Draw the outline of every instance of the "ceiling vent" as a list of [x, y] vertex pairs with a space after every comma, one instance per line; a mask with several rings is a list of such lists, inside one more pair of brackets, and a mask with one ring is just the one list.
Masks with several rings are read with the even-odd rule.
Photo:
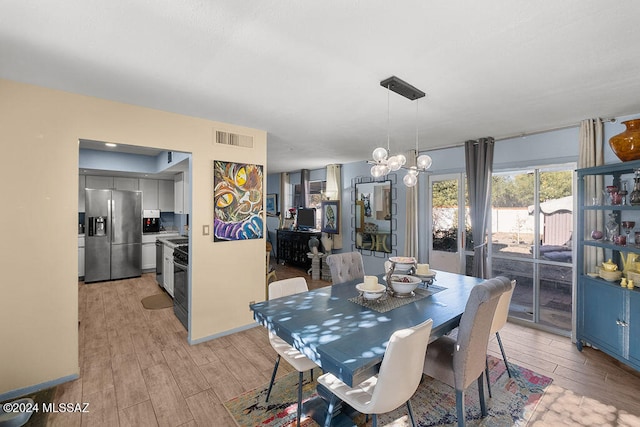
[[215, 142], [219, 144], [241, 147], [250, 148], [254, 148], [253, 140], [252, 136], [241, 135], [233, 133], [221, 131], [215, 131]]

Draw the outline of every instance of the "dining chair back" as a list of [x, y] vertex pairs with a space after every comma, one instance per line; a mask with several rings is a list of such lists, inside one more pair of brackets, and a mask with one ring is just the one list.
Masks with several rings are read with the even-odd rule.
[[440, 338], [429, 345], [424, 363], [423, 372], [427, 375], [446, 383], [454, 388], [456, 392], [456, 407], [459, 426], [465, 426], [464, 392], [473, 381], [477, 379], [482, 416], [487, 415], [484, 397], [484, 385], [483, 376], [486, 366], [486, 356], [491, 326], [500, 296], [511, 288], [511, 281], [505, 277], [497, 277], [483, 281], [472, 289], [459, 325], [456, 339], [446, 336]]
[[[269, 334], [269, 340], [271, 345], [278, 355], [275, 363], [265, 401], [268, 401], [275, 379], [280, 360], [283, 358], [299, 373], [298, 384], [297, 426], [300, 426], [300, 421], [302, 409], [302, 394], [303, 372], [310, 370], [313, 379], [313, 368], [318, 367], [318, 365], [282, 339], [270, 331]], [[269, 284], [269, 289], [268, 296], [270, 300], [308, 291], [307, 283], [305, 277], [294, 277], [292, 278], [275, 281]]]
[[359, 252], [347, 252], [345, 253], [333, 254], [328, 256], [326, 260], [327, 264], [329, 265], [332, 279], [332, 284], [338, 284], [357, 279], [364, 279], [364, 266], [362, 256]]
[[319, 377], [317, 381], [333, 393], [325, 424], [329, 423], [336, 396], [361, 413], [373, 415], [373, 426], [377, 426], [377, 414], [387, 413], [406, 403], [412, 423], [415, 426], [410, 400], [417, 389], [420, 382], [427, 346], [433, 323], [431, 318], [416, 326], [395, 331], [389, 340], [378, 374], [353, 387], [347, 385], [332, 374], [328, 373]]

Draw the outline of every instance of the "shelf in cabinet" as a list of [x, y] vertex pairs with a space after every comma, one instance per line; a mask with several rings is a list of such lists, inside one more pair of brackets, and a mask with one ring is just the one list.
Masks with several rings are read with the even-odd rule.
[[588, 206], [583, 206], [583, 210], [592, 210], [613, 211], [617, 211], [636, 210], [640, 211], [640, 205], [633, 206], [631, 205], [590, 205]]
[[627, 246], [615, 245], [615, 244], [599, 240], [585, 240], [581, 242], [585, 245], [604, 248], [606, 249], [610, 249], [622, 252], [632, 252], [640, 254], [640, 246]]

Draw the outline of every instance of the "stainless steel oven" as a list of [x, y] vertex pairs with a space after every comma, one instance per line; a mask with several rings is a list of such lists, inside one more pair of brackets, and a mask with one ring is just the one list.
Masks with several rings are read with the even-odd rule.
[[188, 291], [189, 282], [188, 277], [189, 252], [188, 249], [188, 245], [180, 245], [175, 248], [173, 253], [175, 258], [173, 259], [174, 267], [173, 279], [174, 285], [174, 312], [176, 316], [188, 331], [189, 304]]

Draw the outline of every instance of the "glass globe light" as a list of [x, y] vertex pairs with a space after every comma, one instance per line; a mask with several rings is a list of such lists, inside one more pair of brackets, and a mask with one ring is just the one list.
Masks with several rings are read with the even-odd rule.
[[399, 156], [392, 156], [387, 159], [387, 165], [391, 171], [396, 171], [400, 169], [402, 165]]
[[380, 164], [382, 165], [379, 165], [381, 171], [381, 175], [386, 175], [390, 172], [390, 168], [385, 164]]
[[428, 155], [423, 155], [425, 154], [418, 156], [417, 161], [417, 165], [419, 169], [425, 170], [429, 168], [432, 164], [432, 158]]
[[410, 174], [412, 173], [406, 173], [408, 174], [404, 176], [403, 180], [404, 184], [408, 187], [412, 187], [416, 185], [418, 180], [416, 175]]
[[419, 170], [415, 167], [417, 166], [411, 166], [408, 170], [407, 172], [409, 175], [416, 176], [419, 174]]
[[386, 159], [388, 154], [386, 149], [381, 147], [378, 147], [373, 151], [372, 156], [375, 162], [380, 162]]
[[399, 154], [395, 156], [399, 159], [401, 166], [403, 166], [405, 165], [407, 160], [404, 154]]
[[383, 174], [381, 170], [381, 166], [379, 165], [375, 165], [371, 167], [371, 175], [376, 178], [381, 177]]

